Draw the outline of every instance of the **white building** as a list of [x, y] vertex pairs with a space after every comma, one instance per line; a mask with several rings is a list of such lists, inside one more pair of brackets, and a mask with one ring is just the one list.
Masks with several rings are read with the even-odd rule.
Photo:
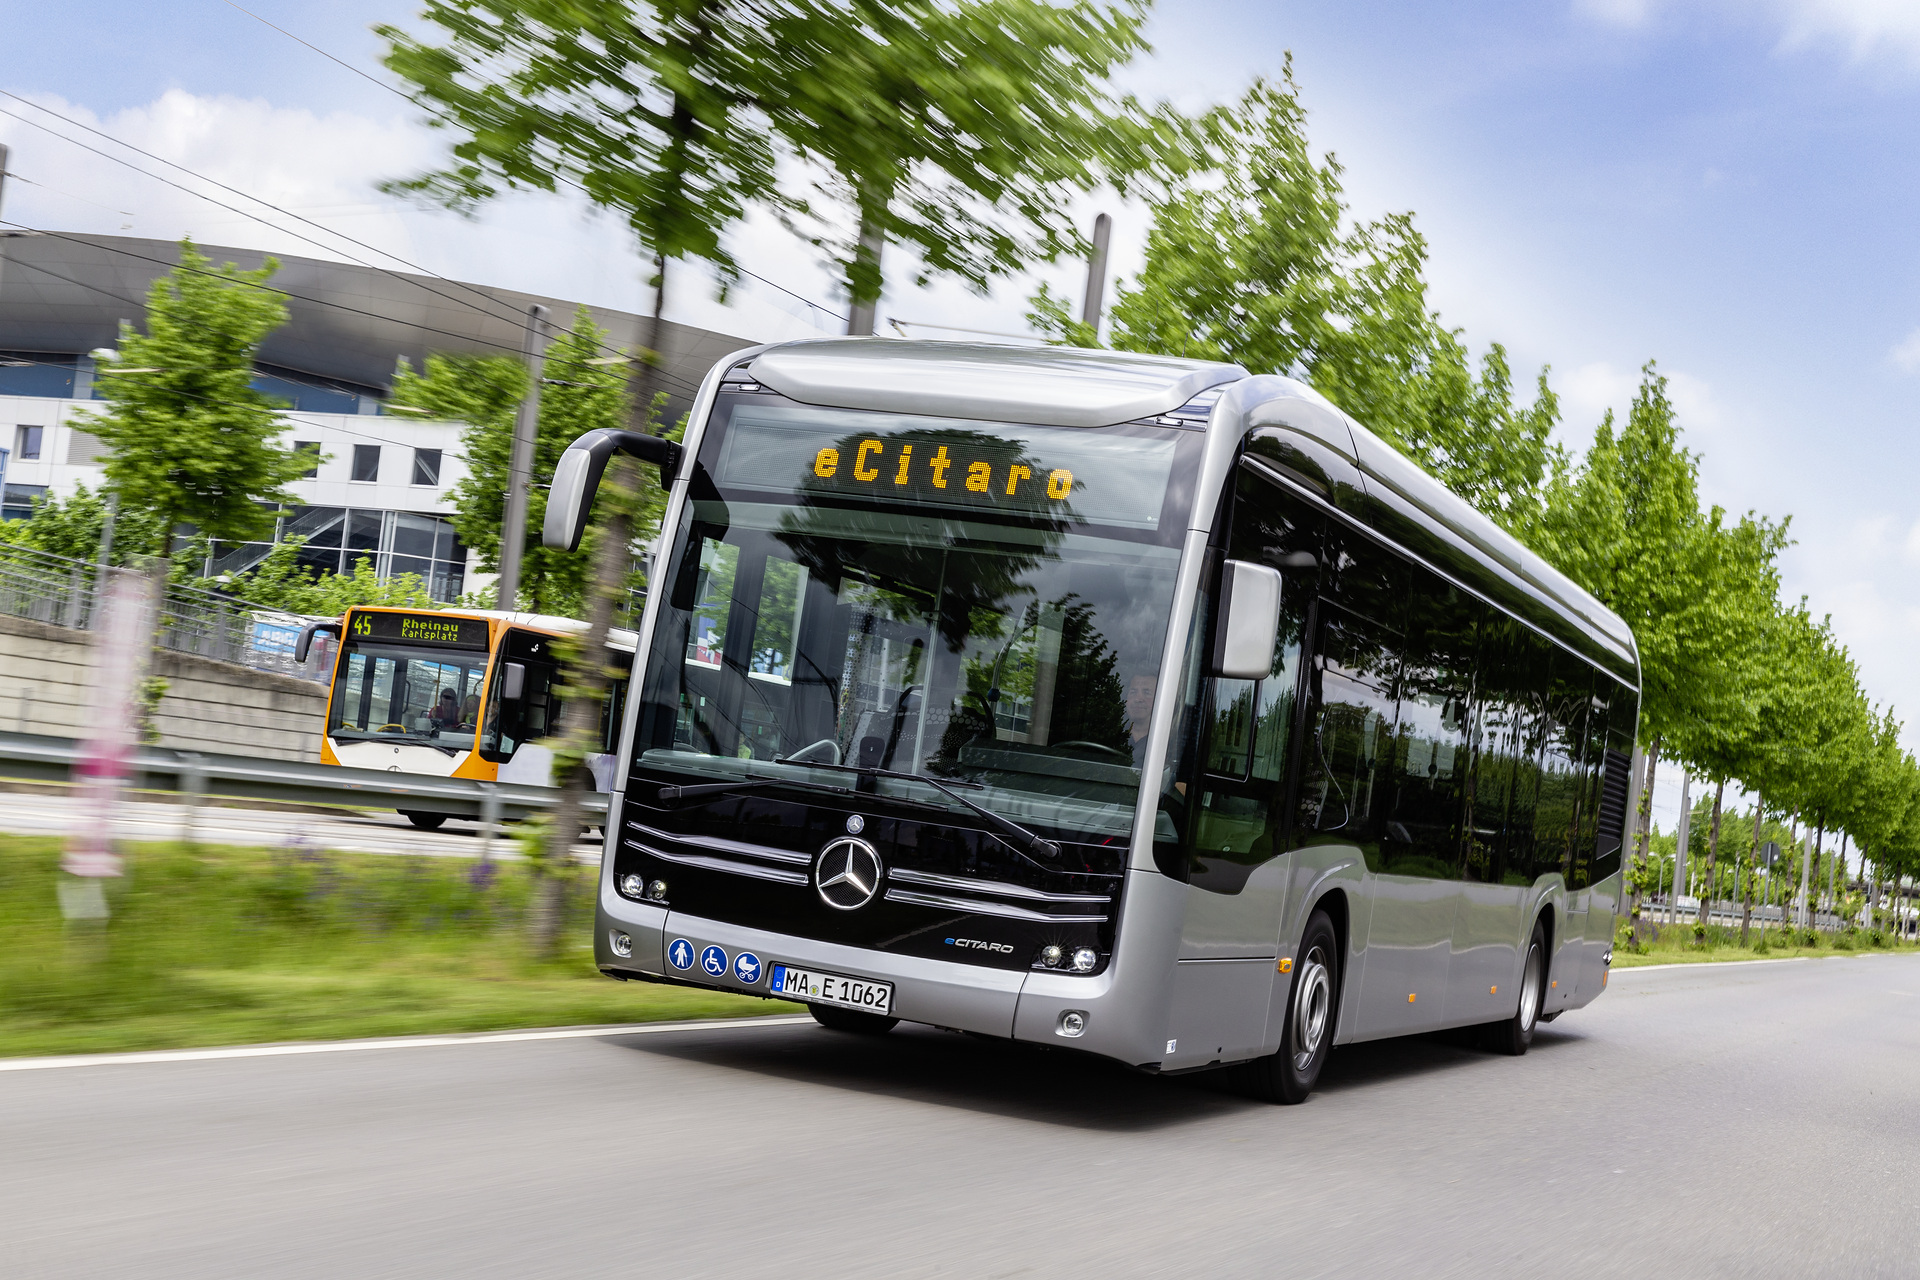
[[[286, 442], [312, 448], [321, 458], [311, 476], [289, 486], [298, 503], [279, 523], [275, 537], [301, 536], [301, 561], [325, 571], [349, 571], [365, 557], [382, 577], [417, 573], [442, 601], [476, 588], [471, 552], [456, 539], [450, 520], [452, 487], [466, 474], [459, 441], [463, 425], [388, 414], [384, 400], [399, 358], [420, 366], [429, 352], [519, 355], [529, 306], [543, 306], [549, 322], [571, 323], [575, 305], [507, 290], [316, 260], [281, 256], [272, 285], [286, 292], [289, 320], [263, 343], [254, 386], [288, 404]], [[95, 396], [91, 350], [115, 345], [123, 323], [141, 324], [139, 298], [178, 261], [175, 243], [112, 236], [0, 233], [0, 519], [27, 518], [35, 497], [100, 485], [102, 448], [85, 424], [102, 406]], [[668, 322], [660, 337], [665, 376], [679, 414], [711, 364], [750, 342]], [[590, 309], [616, 348], [631, 348], [641, 321], [629, 313]], [[270, 543], [217, 547], [212, 572], [238, 571], [260, 560]], [[254, 269], [268, 255], [245, 249], [201, 247], [213, 261]]]

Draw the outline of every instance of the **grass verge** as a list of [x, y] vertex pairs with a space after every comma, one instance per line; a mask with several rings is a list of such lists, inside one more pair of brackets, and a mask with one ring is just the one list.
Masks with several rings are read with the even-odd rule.
[[1629, 946], [1623, 932], [1616, 938], [1613, 966], [1616, 970], [1653, 965], [1706, 963], [1862, 954], [1871, 952], [1914, 951], [1914, 946], [1883, 935], [1877, 940], [1868, 931], [1850, 930], [1837, 934], [1771, 928], [1762, 933], [1757, 924], [1750, 929], [1746, 946], [1740, 943], [1738, 928], [1708, 926], [1704, 938], [1696, 938], [1690, 922], [1661, 925], [1643, 921], [1638, 928], [1639, 942]]
[[782, 1002], [660, 985], [609, 981], [594, 969], [590, 943], [592, 876], [583, 870], [571, 889], [566, 953], [551, 962], [528, 958], [520, 931], [529, 892], [524, 864], [211, 846], [130, 844], [126, 877], [109, 883], [109, 922], [63, 922], [57, 900], [59, 839], [0, 836], [0, 1056], [128, 1050], [785, 1013], [797, 1007]]

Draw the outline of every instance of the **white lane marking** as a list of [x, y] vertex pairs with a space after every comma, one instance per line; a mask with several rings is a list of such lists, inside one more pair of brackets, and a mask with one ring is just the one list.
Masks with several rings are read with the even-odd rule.
[[811, 1015], [776, 1015], [743, 1019], [723, 1019], [556, 1029], [552, 1030], [278, 1044], [195, 1050], [178, 1050], [0, 1059], [0, 1072], [60, 1069], [83, 1067], [305, 1055], [314, 1054], [621, 1036], [760, 1026], [787, 1026], [811, 1023]]

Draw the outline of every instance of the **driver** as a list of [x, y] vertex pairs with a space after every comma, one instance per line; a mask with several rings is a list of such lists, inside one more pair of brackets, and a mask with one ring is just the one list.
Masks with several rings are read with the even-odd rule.
[[461, 721], [461, 711], [458, 697], [452, 688], [443, 688], [440, 692], [438, 703], [430, 715], [432, 725], [437, 728], [457, 728]]

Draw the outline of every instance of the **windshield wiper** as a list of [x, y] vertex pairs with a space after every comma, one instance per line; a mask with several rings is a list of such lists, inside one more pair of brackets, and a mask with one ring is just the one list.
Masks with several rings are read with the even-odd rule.
[[[1019, 824], [976, 803], [954, 790], [952, 786], [925, 774], [850, 765], [776, 759], [774, 763], [788, 763], [854, 773], [861, 776], [917, 781], [929, 785], [965, 807], [986, 821], [1003, 838], [1027, 854], [1047, 859], [1057, 859], [1060, 854], [1059, 846]], [[983, 784], [960, 781], [957, 785], [975, 789], [985, 789]]]
[[664, 784], [659, 786], [657, 796], [660, 801], [667, 802], [777, 786], [782, 786], [840, 795], [852, 795], [854, 789], [800, 780], [751, 775], [734, 781], [690, 785]]

